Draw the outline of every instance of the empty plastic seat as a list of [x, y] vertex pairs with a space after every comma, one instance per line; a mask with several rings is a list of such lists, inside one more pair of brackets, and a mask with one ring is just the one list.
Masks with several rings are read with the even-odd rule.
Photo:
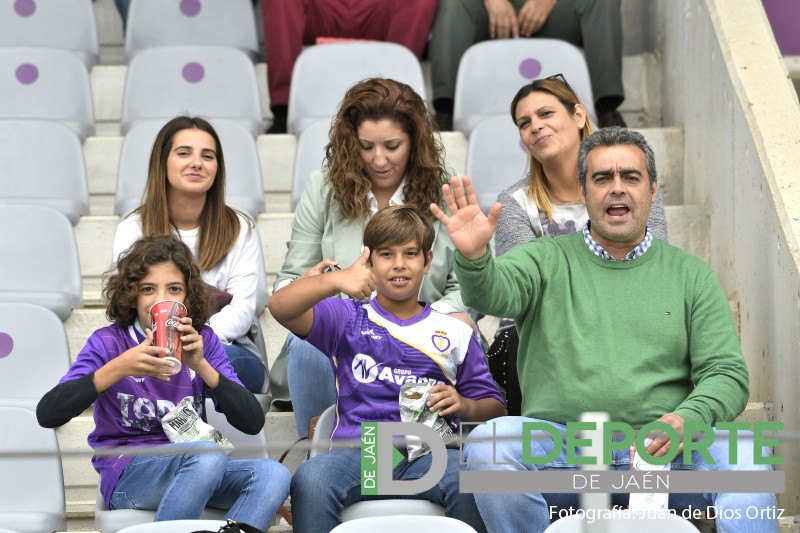
[[586, 108], [593, 121], [596, 117], [588, 69], [582, 51], [566, 41], [541, 38], [507, 39], [486, 41], [471, 46], [463, 56], [459, 64], [454, 101], [454, 128], [469, 135], [478, 122], [491, 115], [502, 114], [508, 116], [510, 103], [518, 90], [527, 82], [561, 73], [570, 85]]
[[[226, 169], [226, 203], [248, 214], [255, 219], [264, 211], [264, 195], [260, 164], [255, 140], [251, 133], [235, 122], [214, 119], [213, 124], [222, 145]], [[123, 141], [118, 168], [115, 205], [115, 214], [124, 216], [140, 205], [147, 178], [149, 158], [156, 136], [166, 121], [150, 121], [136, 126], [129, 131]]]
[[64, 321], [73, 309], [82, 307], [81, 272], [77, 245], [71, 224], [63, 214], [50, 207], [41, 205], [0, 204], [0, 249], [4, 258], [0, 263], [0, 302], [25, 302], [41, 305], [52, 310]]
[[526, 176], [528, 168], [528, 151], [520, 139], [518, 130], [507, 113], [490, 117], [477, 124], [469, 139], [466, 163], [466, 175], [470, 177], [476, 192], [479, 205], [485, 214], [495, 202], [500, 192]]
[[0, 120], [0, 189], [0, 203], [35, 203], [51, 206], [66, 215], [74, 226], [79, 220], [80, 216], [89, 214], [89, 195], [86, 170], [81, 143], [75, 133], [60, 123], [47, 121]]
[[173, 521], [140, 524], [127, 527], [117, 533], [195, 533], [199, 531], [219, 531], [221, 527], [227, 523], [223, 520], [179, 520]]
[[[616, 533], [638, 533], [644, 531], [651, 533], [700, 533], [697, 528], [681, 516], [667, 513], [662, 517], [649, 516], [638, 518], [634, 518], [629, 516], [608, 518], [602, 516], [589, 520], [583, 515], [577, 514], [560, 519], [554, 522], [546, 529], [544, 533], [572, 533], [578, 531], [588, 531], [591, 526], [597, 527], [601, 531], [606, 531]], [[650, 511], [647, 515], [656, 514]]]
[[204, 45], [225, 46], [237, 48], [248, 55], [253, 61], [259, 57], [259, 47], [254, 10], [250, 0], [134, 0], [131, 4], [128, 14], [125, 39], [125, 51], [129, 60], [143, 49], [163, 46]]
[[311, 123], [303, 130], [298, 139], [294, 164], [291, 194], [291, 208], [294, 212], [306, 187], [310, 174], [315, 171], [322, 169], [325, 156], [325, 148], [329, 141], [329, 133], [331, 125], [330, 119], [318, 119]]
[[68, 342], [64, 326], [60, 318], [48, 309], [34, 304], [0, 302], [0, 403], [4, 404], [24, 406], [33, 409], [44, 394], [54, 387], [67, 372], [71, 362]]
[[376, 77], [390, 78], [408, 84], [425, 100], [426, 96], [421, 65], [412, 52], [399, 44], [383, 42], [355, 42], [319, 45], [307, 48], [300, 54], [293, 68], [288, 108], [287, 128], [290, 133], [299, 134], [313, 121], [322, 118], [330, 119], [337, 111], [347, 89], [357, 82], [367, 78]]
[[93, 4], [91, 0], [59, 0], [55, 2], [47, 0], [0, 0], [0, 47], [16, 47], [20, 46], [58, 48], [71, 51], [77, 55], [89, 70], [97, 63], [99, 54], [98, 37]]
[[63, 474], [58, 443], [54, 430], [40, 427], [33, 410], [16, 406], [0, 405], [0, 477], [3, 481], [0, 485], [0, 525], [22, 533], [36, 533], [58, 531], [66, 531], [66, 515]]
[[404, 533], [410, 531], [435, 531], [439, 533], [477, 533], [474, 529], [466, 523], [456, 519], [442, 516], [424, 516], [405, 515], [399, 516], [367, 517], [345, 522], [333, 529], [330, 533], [370, 533], [379, 531], [383, 533]]
[[[230, 454], [230, 459], [245, 459], [268, 458], [266, 428], [256, 435], [248, 435], [241, 432], [229, 424], [222, 413], [215, 412], [212, 399], [206, 399], [205, 406], [208, 422], [230, 440], [236, 449]], [[105, 533], [115, 533], [131, 526], [153, 522], [156, 512], [131, 509], [108, 510], [99, 491], [98, 490], [95, 511], [95, 528]], [[205, 520], [223, 520], [227, 510], [208, 507], [204, 511], [201, 518]], [[182, 531], [182, 529], [170, 530], [159, 529], [158, 531]], [[137, 529], [133, 531], [141, 531]]]
[[0, 119], [33, 119], [57, 121], [69, 127], [82, 140], [94, 134], [95, 128], [91, 86], [88, 71], [78, 57], [70, 51], [51, 48], [29, 48], [0, 48]]
[[140, 122], [158, 120], [163, 122], [181, 113], [203, 116], [212, 119], [225, 119], [237, 122], [255, 136], [263, 132], [264, 127], [254, 65], [244, 53], [234, 48], [209, 46], [181, 46], [144, 49], [132, 59], [128, 68], [123, 96], [121, 129], [124, 134]]

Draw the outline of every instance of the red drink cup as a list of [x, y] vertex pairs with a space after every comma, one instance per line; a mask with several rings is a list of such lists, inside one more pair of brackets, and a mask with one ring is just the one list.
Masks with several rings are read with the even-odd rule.
[[152, 321], [153, 345], [165, 348], [167, 353], [158, 356], [175, 363], [175, 374], [181, 370], [182, 344], [180, 339], [181, 334], [176, 328], [181, 324], [180, 319], [186, 316], [187, 312], [186, 308], [181, 302], [170, 300], [156, 302], [150, 309], [150, 313]]

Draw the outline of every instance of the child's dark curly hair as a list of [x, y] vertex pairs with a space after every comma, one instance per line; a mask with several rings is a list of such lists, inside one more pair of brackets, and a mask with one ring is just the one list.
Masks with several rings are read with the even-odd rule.
[[210, 314], [208, 289], [202, 278], [191, 251], [180, 239], [171, 235], [153, 235], [139, 238], [120, 257], [116, 265], [104, 274], [105, 281], [103, 295], [107, 303], [106, 317], [111, 321], [124, 326], [132, 325], [137, 319], [138, 284], [147, 275], [151, 266], [171, 261], [183, 273], [187, 291], [184, 303], [187, 309], [187, 316], [192, 318], [194, 327], [198, 329], [208, 321]]

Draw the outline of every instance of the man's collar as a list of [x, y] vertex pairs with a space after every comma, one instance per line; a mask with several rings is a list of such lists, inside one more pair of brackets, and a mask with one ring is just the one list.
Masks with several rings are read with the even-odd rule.
[[602, 259], [613, 261], [629, 261], [639, 258], [648, 250], [652, 244], [653, 238], [649, 228], [646, 228], [646, 233], [644, 239], [625, 256], [620, 260], [618, 260], [608, 252], [594, 239], [589, 230], [591, 222], [588, 221], [583, 229], [584, 242], [593, 253]]

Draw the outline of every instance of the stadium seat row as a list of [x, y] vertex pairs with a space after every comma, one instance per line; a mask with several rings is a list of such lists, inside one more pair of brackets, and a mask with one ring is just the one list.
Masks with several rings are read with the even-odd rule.
[[[259, 47], [254, 10], [250, 0], [139, 0], [133, 2], [128, 13], [125, 38], [126, 58], [130, 60], [141, 51], [153, 47], [184, 45], [203, 45], [226, 46], [239, 49], [255, 61], [259, 55]], [[0, 0], [0, 47], [42, 47], [69, 50], [77, 54], [88, 69], [97, 64], [99, 55], [98, 33], [92, 0], [61, 0], [54, 2], [43, 0]]]

